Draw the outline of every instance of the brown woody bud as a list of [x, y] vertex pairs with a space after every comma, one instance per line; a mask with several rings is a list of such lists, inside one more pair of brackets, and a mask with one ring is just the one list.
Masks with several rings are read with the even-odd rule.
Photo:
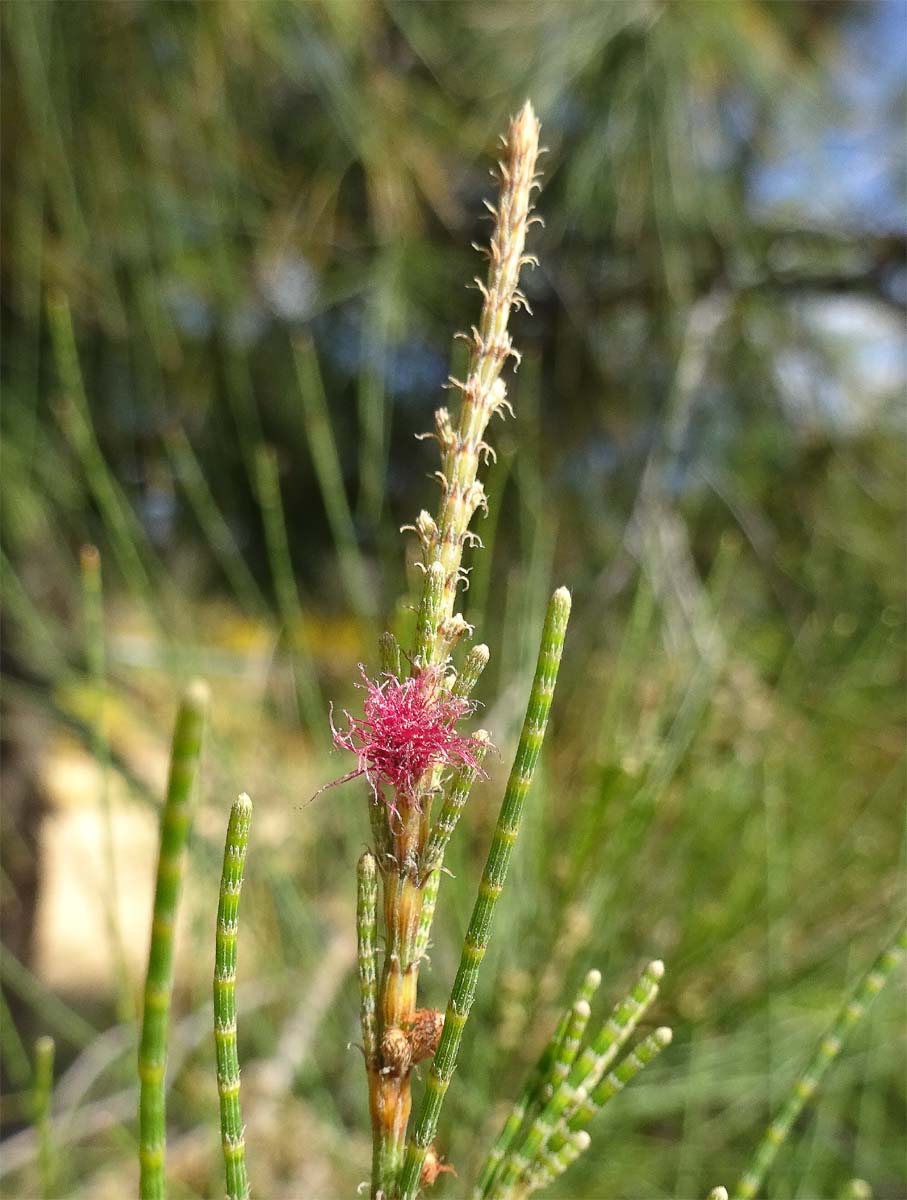
[[444, 1013], [438, 1010], [424, 1008], [415, 1010], [413, 1020], [409, 1027], [409, 1038], [412, 1062], [417, 1063], [433, 1056], [438, 1047], [444, 1023]]
[[380, 1054], [383, 1065], [382, 1072], [397, 1077], [403, 1076], [408, 1071], [412, 1061], [412, 1054], [410, 1041], [405, 1032], [399, 1027], [391, 1027], [386, 1029], [381, 1039]]

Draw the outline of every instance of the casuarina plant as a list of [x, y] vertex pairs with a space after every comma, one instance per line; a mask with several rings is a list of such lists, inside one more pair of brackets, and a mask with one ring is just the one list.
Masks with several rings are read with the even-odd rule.
[[[503, 139], [497, 204], [487, 204], [493, 220], [486, 280], [476, 280], [483, 302], [479, 323], [464, 335], [470, 353], [465, 379], [449, 380], [460, 399], [456, 413], [439, 408], [431, 434], [440, 450], [440, 503], [434, 516], [423, 510], [409, 530], [417, 535], [424, 579], [412, 646], [400, 647], [390, 633], [381, 638], [381, 674], [363, 677], [363, 716], [345, 713], [346, 727], [331, 726], [335, 745], [354, 754], [357, 765], [336, 783], [363, 777], [374, 846], [360, 859], [358, 871], [358, 943], [362, 1033], [373, 1138], [371, 1195], [409, 1200], [448, 1167], [433, 1142], [473, 1001], [497, 903], [503, 889], [549, 717], [571, 605], [566, 587], [555, 591], [548, 606], [524, 723], [445, 1013], [419, 1006], [419, 973], [429, 939], [447, 847], [476, 779], [481, 776], [490, 733], [462, 731], [476, 708], [469, 696], [490, 656], [484, 643], [463, 649], [475, 634], [457, 608], [458, 590], [465, 577], [464, 550], [481, 542], [470, 523], [488, 504], [478, 469], [495, 457], [486, 435], [492, 416], [512, 413], [502, 372], [509, 360], [520, 361], [507, 328], [512, 310], [528, 306], [519, 286], [521, 269], [536, 264], [526, 245], [538, 180], [539, 124], [528, 101]], [[475, 1196], [523, 1196], [558, 1175], [589, 1144], [586, 1126], [598, 1109], [671, 1039], [667, 1029], [650, 1036], [612, 1076], [608, 1070], [656, 993], [662, 965], [653, 962], [632, 994], [577, 1058], [598, 976], [590, 973], [497, 1143]], [[413, 1069], [430, 1060], [421, 1108], [411, 1129]], [[379, 941], [385, 947], [379, 971]]]
[[[536, 262], [525, 250], [538, 180], [539, 124], [528, 101], [504, 137], [497, 203], [488, 205], [493, 221], [486, 279], [476, 281], [483, 300], [479, 322], [464, 336], [470, 350], [464, 380], [450, 379], [460, 398], [455, 412], [439, 407], [432, 434], [440, 453], [440, 501], [434, 516], [423, 510], [409, 529], [418, 539], [423, 580], [411, 644], [401, 646], [392, 633], [381, 635], [375, 668], [361, 667], [362, 713], [330, 714], [334, 745], [353, 757], [349, 771], [320, 790], [360, 780], [369, 817], [371, 844], [358, 862], [356, 915], [361, 1034], [373, 1141], [370, 1193], [376, 1200], [411, 1200], [450, 1170], [435, 1140], [524, 813], [551, 711], [571, 605], [569, 590], [558, 587], [548, 605], [522, 727], [445, 1011], [419, 1005], [419, 974], [427, 953], [448, 848], [477, 779], [482, 778], [493, 733], [468, 727], [477, 712], [472, 692], [490, 657], [457, 607], [467, 547], [482, 546], [471, 521], [488, 504], [479, 469], [495, 458], [486, 436], [492, 416], [512, 414], [503, 372], [509, 360], [520, 361], [507, 329], [512, 310], [528, 306], [519, 286], [521, 269]], [[671, 1030], [662, 1026], [629, 1043], [658, 994], [665, 965], [653, 960], [603, 1023], [590, 1031], [593, 1000], [602, 980], [597, 969], [587, 972], [507, 1117], [474, 1184], [461, 1190], [473, 1200], [521, 1200], [559, 1177], [591, 1143], [590, 1127], [602, 1108], [671, 1042]], [[162, 812], [160, 853], [139, 1062], [141, 1195], [147, 1200], [165, 1197], [165, 1074], [174, 928], [207, 702], [206, 688], [196, 683], [187, 690], [177, 719], [167, 799]], [[213, 988], [214, 1034], [227, 1200], [244, 1200], [250, 1194], [241, 1104], [235, 987], [240, 899], [252, 809], [247, 796], [234, 803], [227, 831], [217, 915]], [[734, 1194], [755, 1197], [773, 1158], [848, 1033], [904, 954], [903, 936], [878, 964], [822, 1045], [815, 1061], [772, 1126]], [[413, 1120], [413, 1079], [421, 1063], [425, 1074], [422, 1100]], [[38, 1126], [48, 1130], [47, 1105], [36, 1104]], [[718, 1186], [712, 1200], [726, 1200], [727, 1191]]]

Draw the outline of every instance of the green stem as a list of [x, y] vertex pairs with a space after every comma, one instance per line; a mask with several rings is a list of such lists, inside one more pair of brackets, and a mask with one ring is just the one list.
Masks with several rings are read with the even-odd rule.
[[396, 638], [391, 632], [383, 632], [379, 638], [379, 647], [382, 669], [385, 674], [392, 675], [398, 679], [401, 679], [402, 659], [400, 648]]
[[465, 940], [460, 963], [447, 1008], [442, 1036], [433, 1060], [415, 1133], [410, 1141], [400, 1179], [399, 1193], [403, 1200], [413, 1200], [418, 1190], [423, 1163], [436, 1131], [441, 1108], [456, 1065], [462, 1035], [475, 995], [480, 966], [488, 945], [495, 906], [503, 888], [521, 822], [524, 806], [542, 745], [559, 668], [571, 603], [566, 587], [554, 592], [545, 620], [535, 676], [517, 750]]
[[489, 648], [483, 644], [478, 644], [468, 652], [458, 673], [451, 691], [454, 696], [461, 698], [468, 699], [481, 675], [489, 661]]
[[367, 850], [359, 860], [357, 871], [357, 931], [358, 969], [360, 992], [360, 1013], [363, 1043], [363, 1051], [367, 1065], [372, 1066], [376, 1060], [378, 1047], [376, 1013], [377, 997], [376, 945], [377, 927], [377, 866], [375, 856]]
[[0, 1057], [4, 1063], [9, 1081], [16, 1090], [25, 1089], [32, 1078], [32, 1067], [24, 1044], [15, 1024], [8, 1004], [2, 988], [0, 988]]
[[545, 1152], [558, 1153], [565, 1144], [565, 1137], [557, 1133], [558, 1127], [574, 1133], [583, 1128], [585, 1120], [565, 1127], [565, 1118], [585, 1102], [656, 996], [664, 968], [659, 960], [649, 964], [628, 996], [616, 1006], [598, 1034], [571, 1066], [563, 1072], [542, 1109], [536, 1117], [519, 1150], [507, 1157], [491, 1187], [491, 1194], [495, 1196], [510, 1196], [521, 1180], [525, 1182]]
[[640, 1043], [589, 1095], [583, 1086], [574, 1090], [567, 1086], [561, 1089], [561, 1095], [576, 1105], [569, 1118], [563, 1117], [531, 1151], [524, 1145], [520, 1154], [506, 1161], [508, 1169], [518, 1163], [518, 1174], [507, 1171], [489, 1193], [494, 1200], [522, 1200], [532, 1192], [554, 1180], [590, 1145], [591, 1139], [586, 1127], [603, 1106], [620, 1091], [672, 1041], [671, 1029], [659, 1028]]
[[538, 1161], [522, 1186], [514, 1194], [514, 1200], [520, 1200], [534, 1191], [549, 1184], [559, 1177], [591, 1145], [591, 1137], [587, 1131], [581, 1130], [569, 1135], [562, 1146], [556, 1150], [547, 1149], [542, 1151]]
[[523, 1126], [528, 1116], [535, 1113], [546, 1097], [546, 1089], [554, 1064], [558, 1057], [573, 1010], [572, 1006], [562, 1014], [555, 1031], [530, 1075], [522, 1092], [519, 1096], [489, 1154], [472, 1194], [472, 1200], [481, 1200], [489, 1192], [495, 1181], [500, 1167], [508, 1150]]
[[489, 1154], [473, 1193], [473, 1200], [480, 1200], [493, 1188], [506, 1154], [526, 1120], [542, 1108], [568, 1074], [577, 1054], [591, 1011], [589, 1004], [601, 982], [601, 971], [588, 971], [575, 999], [558, 1022], [558, 1026], [506, 1121]]
[[417, 962], [426, 956], [441, 879], [441, 869], [438, 867], [429, 871], [422, 885], [422, 904], [420, 912], [420, 920], [416, 938], [415, 952]]
[[139, 1056], [140, 1099], [139, 1124], [140, 1194], [143, 1200], [163, 1200], [166, 1196], [165, 1160], [166, 1146], [165, 1117], [165, 1076], [169, 1014], [172, 985], [174, 927], [184, 870], [185, 849], [191, 820], [191, 805], [197, 777], [209, 694], [207, 684], [196, 680], [186, 690], [177, 716], [172, 745], [170, 771], [167, 793], [161, 816], [160, 849], [159, 854]]
[[445, 588], [445, 568], [439, 560], [426, 567], [422, 595], [417, 615], [415, 645], [412, 672], [416, 675], [428, 661], [438, 633], [438, 627], [441, 622]]
[[431, 830], [420, 864], [420, 881], [424, 881], [429, 874], [441, 867], [446, 849], [468, 799], [472, 786], [484, 760], [490, 741], [487, 731], [479, 729], [474, 736], [476, 744], [474, 751], [475, 766], [467, 765], [460, 768], [448, 786], [439, 815]]
[[640, 1042], [622, 1061], [616, 1068], [602, 1079], [587, 1097], [580, 1101], [566, 1123], [566, 1127], [552, 1138], [549, 1145], [550, 1150], [557, 1151], [565, 1139], [587, 1126], [601, 1108], [630, 1083], [641, 1070], [652, 1062], [656, 1056], [672, 1042], [672, 1032], [670, 1028], [660, 1027]]
[[228, 1200], [245, 1200], [250, 1195], [246, 1169], [244, 1133], [240, 1096], [240, 1072], [237, 1048], [237, 1013], [235, 991], [239, 913], [245, 859], [252, 816], [252, 805], [248, 796], [243, 794], [232, 804], [225, 845], [217, 917], [213, 988], [214, 1030], [222, 1144]]
[[585, 1087], [589, 1092], [594, 1088], [636, 1028], [639, 1022], [658, 994], [659, 982], [664, 974], [664, 964], [658, 959], [647, 966], [629, 995], [614, 1007], [609, 1018], [593, 1041], [585, 1049], [572, 1068], [567, 1084], [570, 1089]]
[[812, 1061], [805, 1072], [796, 1082], [777, 1117], [769, 1125], [748, 1168], [737, 1183], [732, 1200], [752, 1200], [756, 1195], [781, 1146], [787, 1138], [794, 1123], [807, 1102], [811, 1099], [828, 1068], [837, 1057], [847, 1036], [863, 1016], [870, 1003], [885, 985], [907, 950], [907, 929], [904, 929], [891, 947], [881, 954], [863, 981], [853, 999], [845, 1006], [828, 1032], [822, 1040]]
[[38, 1143], [38, 1167], [42, 1200], [50, 1200], [56, 1193], [55, 1185], [56, 1167], [51, 1118], [55, 1048], [54, 1039], [48, 1036], [41, 1036], [35, 1042], [35, 1063], [33, 1093], [33, 1116]]

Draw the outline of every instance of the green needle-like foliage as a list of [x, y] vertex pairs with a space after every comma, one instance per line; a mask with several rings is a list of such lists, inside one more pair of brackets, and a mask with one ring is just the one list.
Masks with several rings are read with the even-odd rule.
[[[642, 1041], [611, 1074], [604, 1074], [656, 997], [664, 968], [660, 960], [649, 964], [630, 993], [615, 1008], [593, 1041], [578, 1055], [579, 1044], [589, 1018], [590, 1001], [601, 979], [598, 971], [589, 972], [571, 1009], [565, 1014], [551, 1043], [550, 1064], [541, 1076], [536, 1071], [532, 1083], [511, 1114], [484, 1167], [474, 1198], [508, 1198], [527, 1194], [559, 1174], [582, 1151], [577, 1138], [600, 1109], [670, 1042], [671, 1030], [661, 1029]], [[509, 1149], [519, 1139], [518, 1149]]]
[[551, 1038], [506, 1121], [490, 1153], [473, 1192], [473, 1200], [479, 1200], [487, 1194], [495, 1183], [507, 1152], [526, 1122], [533, 1120], [568, 1074], [578, 1052], [580, 1043], [589, 1018], [591, 1001], [601, 982], [601, 973], [594, 969], [587, 973], [573, 1003], [563, 1014]]
[[489, 648], [483, 644], [478, 644], [470, 650], [466, 656], [452, 688], [452, 694], [461, 698], [469, 698], [489, 660]]
[[416, 940], [416, 953], [419, 960], [423, 959], [427, 953], [432, 925], [440, 886], [442, 870], [438, 867], [428, 873], [422, 888], [422, 905], [418, 930]]
[[376, 941], [377, 929], [377, 865], [374, 855], [367, 851], [360, 857], [357, 874], [357, 939], [358, 969], [360, 993], [360, 1012], [363, 1052], [367, 1061], [373, 1061], [377, 1053], [377, 1023], [376, 1019], [377, 997]]
[[588, 1089], [594, 1087], [633, 1032], [641, 1019], [658, 994], [659, 982], [664, 973], [664, 964], [658, 959], [647, 966], [629, 995], [617, 1005], [595, 1039], [583, 1052], [571, 1071], [568, 1083], [573, 1088], [584, 1086]]
[[605, 1076], [586, 1097], [577, 1101], [576, 1106], [565, 1126], [552, 1137], [549, 1148], [556, 1150], [563, 1140], [587, 1124], [605, 1104], [628, 1085], [643, 1068], [651, 1063], [657, 1055], [672, 1042], [672, 1030], [666, 1027], [659, 1027], [636, 1046], [616, 1068]]
[[568, 1074], [577, 1056], [591, 1012], [591, 1001], [601, 982], [601, 973], [594, 969], [587, 972], [577, 997], [569, 1013], [563, 1036], [559, 1041], [549, 1074], [549, 1078], [545, 1081], [544, 1090], [554, 1090]]
[[591, 1137], [587, 1131], [582, 1130], [569, 1136], [559, 1150], [543, 1150], [534, 1168], [528, 1174], [524, 1185], [514, 1194], [518, 1197], [522, 1197], [552, 1182], [562, 1174], [591, 1144]]
[[446, 791], [440, 813], [432, 828], [420, 863], [420, 875], [423, 879], [440, 867], [448, 844], [468, 799], [472, 786], [484, 760], [490, 739], [486, 730], [478, 730], [474, 736], [478, 744], [474, 750], [475, 765], [466, 765], [457, 772]]
[[755, 1153], [751, 1163], [738, 1182], [733, 1194], [733, 1200], [750, 1200], [758, 1194], [766, 1174], [770, 1169], [779, 1150], [786, 1140], [798, 1116], [814, 1094], [826, 1072], [839, 1054], [846, 1038], [863, 1017], [868, 1007], [886, 984], [907, 951], [907, 928], [890, 947], [881, 954], [862, 982], [852, 1000], [845, 1005], [830, 1029], [822, 1039], [811, 1063], [798, 1079], [776, 1118], [770, 1123]]
[[466, 936], [459, 967], [446, 1012], [443, 1032], [428, 1076], [426, 1091], [415, 1133], [408, 1146], [399, 1186], [400, 1196], [412, 1200], [418, 1190], [423, 1164], [433, 1139], [445, 1095], [456, 1066], [462, 1034], [474, 1000], [480, 966], [488, 945], [495, 907], [504, 885], [526, 802], [545, 732], [558, 673], [570, 609], [570, 595], [566, 588], [559, 588], [552, 597], [544, 624], [536, 672], [516, 754]]
[[[574, 1008], [579, 998], [564, 1012], [552, 1036], [535, 1066], [491, 1150], [472, 1194], [472, 1200], [481, 1200], [493, 1183], [506, 1153], [522, 1127], [526, 1119], [534, 1114], [552, 1093], [551, 1080]], [[599, 972], [590, 972], [586, 979], [594, 975]]]
[[252, 817], [252, 803], [247, 795], [243, 794], [232, 804], [225, 845], [217, 917], [213, 987], [214, 1029], [222, 1143], [228, 1200], [244, 1200], [249, 1194], [245, 1157], [244, 1131], [240, 1097], [240, 1073], [237, 1048], [237, 1010], [235, 993], [239, 912], [244, 866]]
[[185, 850], [191, 822], [191, 808], [197, 778], [210, 691], [205, 683], [197, 680], [188, 686], [179, 708], [172, 743], [169, 781], [160, 824], [160, 843], [138, 1065], [140, 1082], [139, 1128], [140, 1191], [142, 1200], [162, 1200], [166, 1195], [165, 1075], [174, 947], [174, 929], [184, 871]]
[[56, 1195], [56, 1161], [51, 1116], [54, 1070], [55, 1044], [53, 1037], [43, 1036], [36, 1040], [34, 1054], [34, 1077], [32, 1101], [33, 1107], [33, 1119], [38, 1141], [38, 1168], [41, 1198], [47, 1200]]

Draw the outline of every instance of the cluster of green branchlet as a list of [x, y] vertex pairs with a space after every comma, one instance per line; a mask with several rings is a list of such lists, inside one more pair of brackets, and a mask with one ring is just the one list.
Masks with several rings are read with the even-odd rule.
[[598, 1112], [671, 1042], [671, 1030], [660, 1027], [640, 1041], [621, 1061], [617, 1061], [634, 1031], [656, 997], [665, 968], [659, 960], [648, 965], [631, 991], [616, 1007], [596, 1035], [581, 1049], [591, 1013], [591, 1001], [602, 979], [598, 970], [588, 972], [571, 1006], [566, 1010], [494, 1144], [473, 1191], [471, 1200], [513, 1200], [526, 1196], [556, 1179], [590, 1145], [589, 1125]]

